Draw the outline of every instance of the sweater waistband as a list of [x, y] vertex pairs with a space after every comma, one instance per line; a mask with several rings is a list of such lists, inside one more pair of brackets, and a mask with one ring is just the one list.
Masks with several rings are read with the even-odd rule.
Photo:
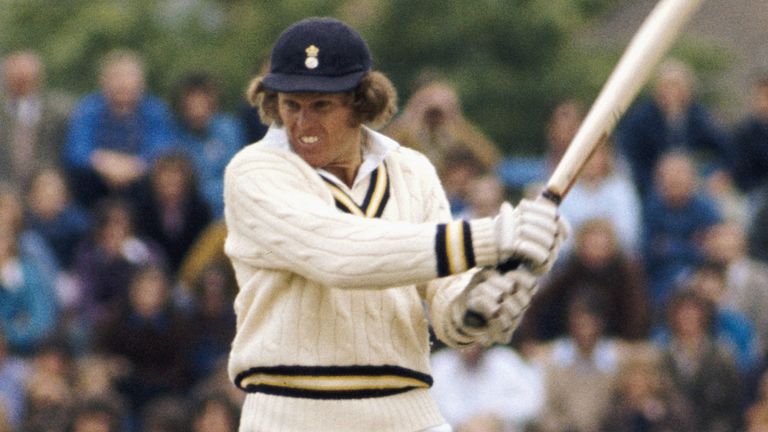
[[254, 367], [237, 375], [235, 384], [244, 391], [251, 393], [262, 393], [281, 396], [315, 399], [355, 399], [390, 396], [418, 388], [430, 388], [433, 382], [431, 376], [414, 370], [398, 366], [386, 365], [315, 366], [282, 366]]

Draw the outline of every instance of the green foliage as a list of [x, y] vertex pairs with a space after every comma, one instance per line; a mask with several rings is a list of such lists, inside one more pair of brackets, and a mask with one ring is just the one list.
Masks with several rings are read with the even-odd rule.
[[542, 130], [553, 103], [570, 96], [589, 102], [599, 88], [611, 66], [609, 53], [593, 50], [586, 52], [572, 41], [573, 36], [590, 23], [590, 19], [618, 0], [155, 0], [60, 0], [53, 2], [38, 0], [0, 0], [0, 53], [27, 47], [41, 52], [48, 66], [48, 84], [78, 94], [95, 89], [99, 58], [112, 48], [125, 47], [139, 50], [148, 61], [150, 89], [164, 96], [170, 96], [175, 82], [185, 72], [200, 68], [216, 74], [225, 86], [226, 108], [235, 110], [250, 77], [262, 66], [278, 33], [296, 19], [317, 15], [337, 16], [355, 25], [369, 42], [377, 67], [389, 75], [398, 87], [403, 103], [426, 71], [433, 70], [458, 86], [466, 115], [475, 122], [508, 153], [537, 153], [543, 151]]

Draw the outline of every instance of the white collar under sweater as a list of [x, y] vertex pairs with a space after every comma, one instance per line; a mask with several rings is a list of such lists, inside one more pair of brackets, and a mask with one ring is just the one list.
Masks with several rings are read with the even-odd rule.
[[[382, 162], [389, 153], [400, 146], [396, 141], [363, 125], [363, 133], [368, 134], [363, 149], [363, 162], [359, 169], [355, 179], [353, 183], [353, 187], [373, 172]], [[273, 124], [268, 130], [263, 140], [263, 146], [266, 148], [280, 149], [293, 152], [284, 128]], [[317, 169], [318, 172], [341, 187], [344, 183], [331, 173], [322, 169]]]

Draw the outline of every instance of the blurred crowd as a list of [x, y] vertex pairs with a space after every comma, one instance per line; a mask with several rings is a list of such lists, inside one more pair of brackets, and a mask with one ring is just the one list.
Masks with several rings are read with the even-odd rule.
[[[223, 169], [238, 150], [267, 132], [256, 111], [244, 105], [235, 112], [224, 112], [217, 78], [200, 70], [181, 77], [168, 100], [154, 95], [145, 82], [146, 66], [138, 52], [116, 49], [101, 60], [98, 84], [92, 93], [73, 98], [46, 87], [44, 63], [35, 51], [12, 52], [3, 58], [0, 92], [0, 432], [114, 432], [235, 431], [243, 396], [226, 378], [226, 358], [236, 324], [232, 306], [237, 290], [232, 269], [223, 252]], [[660, 68], [649, 95], [633, 105], [611, 137], [597, 149], [560, 208], [572, 226], [572, 235], [553, 271], [545, 278], [511, 345], [453, 350], [434, 342], [434, 393], [443, 413], [457, 432], [719, 431], [768, 431], [768, 183], [768, 76], [755, 78], [748, 117], [727, 126], [697, 97], [699, 84], [689, 66], [672, 58]], [[428, 156], [436, 167], [456, 218], [493, 217], [502, 201], [537, 195], [579, 126], [586, 108], [569, 98], [553, 107], [538, 160], [505, 158], [496, 144], [464, 116], [456, 87], [440, 78], [424, 83], [409, 97], [397, 118], [383, 132]]]

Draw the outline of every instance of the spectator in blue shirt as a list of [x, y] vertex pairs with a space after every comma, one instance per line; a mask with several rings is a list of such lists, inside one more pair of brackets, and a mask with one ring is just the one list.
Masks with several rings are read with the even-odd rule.
[[702, 192], [698, 186], [699, 178], [693, 159], [687, 154], [680, 152], [673, 152], [661, 157], [655, 173], [655, 188], [645, 200], [644, 210], [642, 253], [647, 272], [652, 303], [659, 312], [674, 289], [688, 274], [705, 260], [703, 243], [705, 235], [709, 228], [721, 221], [721, 216], [711, 197]]
[[145, 91], [145, 66], [138, 54], [131, 51], [117, 50], [108, 54], [102, 62], [100, 74], [100, 91], [86, 95], [78, 102], [71, 116], [64, 152], [64, 163], [72, 176], [74, 193], [88, 207], [106, 194], [130, 194], [135, 186], [144, 178], [148, 167], [157, 156], [173, 144], [173, 121], [168, 107], [163, 101]]
[[708, 152], [713, 153], [723, 164], [720, 168], [729, 168], [733, 160], [733, 153], [730, 146], [728, 134], [714, 119], [707, 107], [695, 99], [694, 91], [694, 75], [687, 65], [677, 60], [669, 60], [661, 66], [653, 88], [653, 97], [640, 102], [629, 111], [618, 127], [616, 133], [616, 142], [631, 171], [634, 182], [641, 196], [646, 196], [653, 188], [653, 172], [661, 156], [669, 151]]
[[245, 143], [244, 128], [237, 117], [220, 111], [220, 89], [214, 78], [207, 73], [197, 72], [185, 76], [181, 81], [175, 95], [173, 106], [178, 122], [178, 144], [190, 157], [194, 163], [200, 183], [200, 189], [214, 216], [218, 218], [223, 217], [223, 175], [225, 167], [232, 157]]

